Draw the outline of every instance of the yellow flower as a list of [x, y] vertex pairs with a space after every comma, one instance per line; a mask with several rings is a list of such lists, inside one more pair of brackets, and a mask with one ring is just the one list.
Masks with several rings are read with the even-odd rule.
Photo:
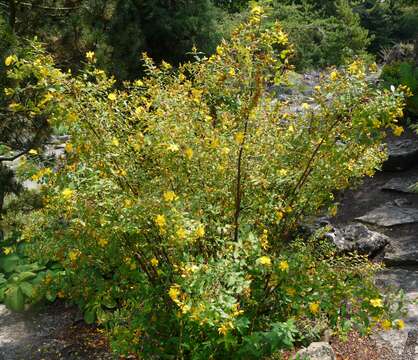
[[302, 103], [301, 108], [302, 106], [302, 109], [306, 110], [310, 109], [310, 105], [307, 103]]
[[240, 145], [244, 142], [244, 133], [242, 132], [237, 132], [234, 137], [236, 143]]
[[293, 288], [289, 287], [290, 288], [286, 288], [286, 293], [290, 296], [292, 297], [295, 296], [296, 292], [297, 291]]
[[319, 313], [319, 311], [320, 307], [318, 302], [313, 302], [309, 304], [309, 309], [312, 314], [314, 314], [314, 315]]
[[37, 155], [38, 153], [38, 151], [34, 149], [30, 149], [28, 153], [31, 155]]
[[166, 221], [165, 216], [160, 214], [161, 215], [157, 215], [155, 219], [155, 223], [160, 227], [164, 227], [166, 225]]
[[338, 72], [334, 71], [332, 71], [330, 75], [330, 79], [333, 81], [336, 81], [337, 80], [339, 76]]
[[382, 328], [385, 330], [390, 330], [392, 326], [392, 324], [390, 320], [386, 319], [381, 323]]
[[69, 153], [73, 152], [73, 145], [71, 143], [67, 143], [65, 146], [65, 150], [68, 154]]
[[235, 69], [233, 68], [231, 68], [228, 73], [230, 76], [235, 76], [236, 72], [235, 74]]
[[186, 80], [186, 76], [182, 73], [180, 73], [178, 77], [180, 82], [184, 82], [182, 81]]
[[112, 145], [116, 147], [120, 146], [118, 145], [120, 144], [118, 139], [117, 138], [113, 138], [112, 141]]
[[43, 172], [45, 175], [49, 175], [53, 173], [52, 172], [51, 168], [47, 167], [45, 168], [44, 168]]
[[232, 324], [233, 323], [228, 322], [230, 323], [225, 323], [221, 325], [218, 329], [218, 333], [224, 336], [226, 336], [229, 330], [229, 329], [233, 327]]
[[283, 260], [279, 262], [279, 269], [282, 271], [287, 271], [289, 268], [288, 262], [285, 260]]
[[196, 235], [198, 238], [202, 238], [205, 234], [205, 227], [203, 225], [199, 225], [196, 230]]
[[404, 132], [404, 128], [401, 126], [396, 126], [393, 128], [393, 132], [395, 136], [399, 136]]
[[267, 256], [263, 256], [257, 259], [257, 263], [262, 265], [265, 266], [270, 266], [271, 264], [271, 259]]
[[400, 319], [398, 320], [396, 320], [395, 323], [396, 327], [400, 330], [404, 329], [405, 325], [404, 321]]
[[165, 70], [170, 70], [172, 67], [173, 66], [165, 61], [162, 61], [161, 66], [162, 69]]
[[223, 47], [219, 46], [217, 46], [216, 51], [216, 53], [220, 56], [224, 55], [223, 54]]
[[115, 101], [117, 99], [117, 95], [115, 93], [111, 93], [108, 95], [108, 99], [112, 101]]
[[12, 88], [5, 88], [4, 91], [5, 95], [8, 96], [9, 96], [13, 95], [14, 91]]
[[150, 262], [153, 267], [154, 267], [158, 266], [159, 262], [159, 260], [154, 257], [154, 258], [151, 259]]
[[383, 303], [382, 299], [377, 298], [375, 299], [370, 299], [370, 303], [373, 307], [377, 307], [379, 308], [383, 307]]
[[79, 256], [79, 252], [77, 251], [70, 251], [68, 254], [69, 259], [72, 261], [76, 261]]
[[177, 199], [178, 198], [174, 192], [172, 191], [168, 191], [163, 194], [164, 201], [165, 200], [167, 202], [171, 202]]
[[184, 303], [181, 307], [181, 310], [183, 314], [188, 314], [186, 313], [190, 312], [191, 308], [189, 305], [185, 304]]
[[68, 199], [71, 198], [74, 192], [73, 190], [69, 188], [65, 188], [62, 192], [63, 193], [61, 193], [64, 199]]
[[329, 215], [335, 217], [337, 215], [338, 209], [336, 205], [335, 205], [331, 207], [329, 211]]
[[16, 57], [15, 55], [11, 55], [7, 57], [6, 57], [5, 61], [5, 65], [8, 66], [9, 66], [16, 61]]
[[176, 234], [179, 239], [184, 239], [186, 236], [186, 232], [184, 228], [182, 227], [181, 227], [177, 229]]
[[276, 219], [278, 222], [281, 221], [284, 215], [283, 211], [279, 210], [277, 211], [276, 212]]
[[190, 148], [186, 148], [185, 153], [185, 154], [187, 158], [188, 159], [190, 160], [193, 156], [193, 150]]
[[181, 293], [178, 285], [176, 284], [175, 284], [171, 286], [168, 292], [168, 294], [173, 301], [175, 302], [177, 301], [180, 294]]
[[95, 53], [92, 51], [87, 51], [85, 55], [87, 60], [91, 62], [92, 62], [95, 56]]
[[176, 144], [169, 144], [168, 146], [168, 150], [172, 152], [176, 152], [179, 151], [179, 146]]
[[277, 171], [277, 174], [280, 176], [286, 176], [288, 174], [288, 170], [284, 169], [281, 169]]
[[98, 241], [99, 246], [104, 247], [108, 244], [108, 240], [102, 238], [101, 237]]
[[4, 254], [7, 255], [13, 252], [13, 249], [10, 247], [4, 247], [3, 250]]
[[257, 5], [253, 5], [251, 9], [251, 14], [256, 15], [261, 15], [263, 11], [263, 8], [261, 6]]
[[139, 80], [136, 80], [134, 83], [134, 85], [140, 87], [144, 85], [143, 81]]
[[9, 106], [8, 106], [11, 111], [18, 111], [23, 108], [21, 104], [15, 102], [11, 102], [13, 103], [9, 104]]

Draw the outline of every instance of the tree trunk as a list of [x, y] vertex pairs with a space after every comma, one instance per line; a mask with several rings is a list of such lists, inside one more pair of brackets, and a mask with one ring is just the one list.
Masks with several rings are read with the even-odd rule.
[[415, 62], [418, 67], [418, 35], [417, 33], [414, 43], [414, 47], [415, 61]]
[[15, 0], [10, 0], [8, 1], [9, 5], [9, 24], [12, 32], [16, 31], [15, 30], [16, 18], [16, 4]]

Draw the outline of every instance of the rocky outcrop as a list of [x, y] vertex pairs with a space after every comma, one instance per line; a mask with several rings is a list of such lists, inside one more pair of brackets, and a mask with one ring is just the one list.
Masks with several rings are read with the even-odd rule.
[[384, 260], [386, 264], [391, 266], [398, 265], [418, 265], [418, 234], [401, 237], [394, 237], [390, 244], [385, 250]]
[[388, 143], [388, 157], [387, 161], [383, 165], [383, 171], [400, 171], [405, 170], [418, 163], [418, 141], [411, 139], [402, 139], [402, 138]]
[[341, 228], [332, 228], [334, 229], [325, 235], [332, 240], [340, 252], [351, 252], [356, 251], [362, 254], [374, 255], [380, 251], [389, 243], [389, 239], [387, 236], [369, 229], [364, 224], [351, 224]]
[[363, 216], [356, 218], [356, 220], [371, 224], [385, 227], [389, 227], [397, 225], [402, 225], [407, 224], [418, 223], [418, 208], [410, 206], [413, 205], [406, 200], [400, 199], [399, 199], [386, 203], [374, 209], [367, 213]]
[[329, 343], [325, 342], [315, 342], [311, 344], [310, 343], [309, 347], [298, 351], [294, 359], [303, 360], [336, 360], [336, 356], [332, 348]]
[[418, 181], [418, 176], [410, 176], [408, 177], [399, 177], [393, 178], [386, 183], [381, 187], [382, 190], [387, 191], [394, 191], [402, 193], [412, 194], [416, 194], [418, 191], [417, 187]]

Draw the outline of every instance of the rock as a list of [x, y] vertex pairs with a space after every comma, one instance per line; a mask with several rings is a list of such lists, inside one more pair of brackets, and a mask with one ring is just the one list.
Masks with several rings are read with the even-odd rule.
[[355, 219], [363, 222], [386, 227], [394, 226], [395, 225], [410, 224], [418, 222], [418, 209], [411, 207], [406, 207], [407, 203], [402, 199], [389, 202], [379, 207], [374, 209], [368, 213], [362, 216]]
[[309, 347], [298, 351], [294, 359], [307, 360], [336, 360], [336, 356], [331, 346], [326, 342], [315, 342], [311, 344], [310, 343]]
[[410, 139], [399, 139], [388, 143], [388, 159], [383, 165], [383, 171], [401, 171], [407, 169], [418, 162], [418, 141]]
[[382, 331], [378, 333], [373, 335], [372, 337], [376, 342], [379, 346], [385, 346], [389, 345], [390, 347], [399, 358], [399, 359], [403, 359], [402, 358], [408, 337], [408, 330], [392, 330], [388, 331]]
[[401, 330], [393, 329], [389, 331], [380, 331], [374, 334], [373, 337], [379, 345], [389, 345], [400, 359], [418, 359], [418, 335], [417, 331], [418, 317], [418, 287], [418, 267], [410, 268], [389, 268], [385, 269], [378, 274], [377, 273], [376, 282], [378, 286], [391, 286], [397, 289], [403, 289], [405, 293], [405, 299], [408, 301], [407, 312], [403, 318], [405, 324], [405, 328]]
[[372, 231], [362, 224], [351, 224], [340, 229], [336, 228], [333, 231], [326, 234], [334, 243], [341, 252], [346, 252], [357, 251], [362, 254], [373, 255], [383, 249], [389, 242], [389, 238], [385, 235]]
[[[376, 277], [376, 282], [378, 286], [391, 286], [391, 287], [403, 289], [406, 293], [410, 293], [414, 296], [418, 297], [418, 267], [399, 268], [389, 267], [391, 268], [386, 268], [379, 272]], [[417, 323], [418, 321], [418, 311], [416, 315]]]
[[389, 181], [383, 185], [381, 189], [387, 191], [395, 191], [399, 192], [417, 194], [418, 192], [415, 188], [418, 183], [418, 177], [416, 176], [414, 177], [406, 177], [402, 178], [398, 177], [397, 178], [393, 178]]
[[386, 264], [393, 265], [413, 265], [418, 264], [418, 234], [397, 238], [393, 238], [389, 246], [385, 250], [384, 260]]

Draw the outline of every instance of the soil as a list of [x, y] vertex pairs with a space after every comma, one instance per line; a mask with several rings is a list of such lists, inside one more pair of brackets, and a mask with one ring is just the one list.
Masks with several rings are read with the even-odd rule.
[[22, 313], [9, 312], [4, 306], [0, 304], [0, 360], [91, 360], [109, 360], [114, 358], [110, 353], [105, 337], [93, 326], [89, 326], [84, 323], [80, 314], [74, 307], [67, 307], [64, 303], [56, 303], [42, 306]]

